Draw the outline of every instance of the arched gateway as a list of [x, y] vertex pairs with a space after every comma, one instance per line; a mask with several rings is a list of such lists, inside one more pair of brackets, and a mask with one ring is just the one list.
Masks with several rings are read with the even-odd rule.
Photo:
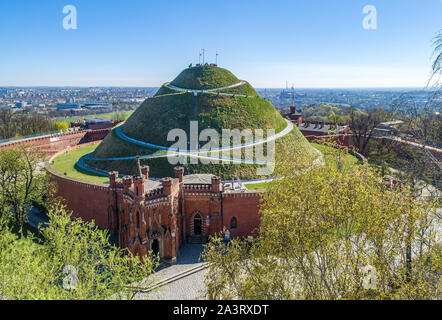
[[199, 213], [194, 216], [193, 225], [194, 223], [194, 234], [197, 235], [201, 235], [202, 233], [202, 218], [200, 214]]
[[159, 241], [158, 239], [154, 239], [152, 243], [152, 244], [151, 248], [154, 255], [158, 255], [160, 252]]

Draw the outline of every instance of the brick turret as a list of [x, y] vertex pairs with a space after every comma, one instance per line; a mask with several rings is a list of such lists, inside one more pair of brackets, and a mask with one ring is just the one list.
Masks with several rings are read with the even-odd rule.
[[127, 176], [123, 178], [123, 191], [124, 193], [128, 193], [129, 192], [129, 188], [132, 187], [133, 183], [133, 181], [132, 177], [128, 176]]
[[172, 194], [172, 178], [163, 178], [162, 181], [163, 190], [163, 194], [167, 196]]
[[150, 178], [149, 177], [150, 167], [149, 166], [142, 166], [141, 168], [141, 172], [145, 180], [146, 178], [146, 180]]
[[214, 192], [220, 192], [221, 190], [220, 186], [221, 182], [221, 181], [220, 177], [217, 176], [213, 176], [211, 180], [211, 190]]
[[182, 167], [175, 167], [174, 170], [175, 177], [178, 178], [180, 183], [183, 182], [184, 172], [184, 168]]
[[110, 185], [111, 187], [115, 187], [116, 186], [116, 182], [118, 178], [118, 174], [119, 175], [117, 171], [112, 171], [114, 172], [109, 172]]
[[141, 176], [136, 176], [138, 177], [134, 177], [134, 184], [135, 194], [138, 196], [140, 196], [144, 194], [144, 178]]

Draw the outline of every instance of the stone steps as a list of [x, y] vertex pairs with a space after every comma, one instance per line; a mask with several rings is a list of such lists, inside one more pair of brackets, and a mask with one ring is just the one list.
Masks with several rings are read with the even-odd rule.
[[207, 243], [207, 236], [201, 235], [193, 235], [188, 237], [188, 243], [191, 244], [200, 244]]

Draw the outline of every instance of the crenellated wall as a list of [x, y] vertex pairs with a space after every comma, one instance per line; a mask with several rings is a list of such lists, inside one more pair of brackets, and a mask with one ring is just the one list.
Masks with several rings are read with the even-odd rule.
[[[172, 263], [176, 261], [180, 246], [187, 242], [202, 242], [207, 241], [208, 236], [218, 234], [222, 231], [224, 227], [230, 231], [232, 237], [242, 237], [256, 234], [260, 219], [258, 214], [260, 194], [255, 192], [237, 192], [227, 193], [222, 190], [220, 177], [212, 177], [212, 184], [193, 184], [185, 185], [183, 181], [183, 168], [176, 168], [175, 172], [176, 178], [163, 178], [159, 187], [149, 190], [145, 190], [145, 182], [149, 177], [149, 167], [140, 167], [141, 176], [128, 176], [118, 179], [118, 172], [109, 172], [109, 184], [95, 183], [72, 178], [56, 172], [47, 165], [46, 169], [50, 179], [57, 187], [56, 196], [63, 198], [67, 208], [73, 212], [73, 217], [81, 218], [86, 221], [94, 220], [97, 226], [117, 232], [120, 247], [127, 248], [133, 253], [139, 255], [144, 255], [151, 251], [157, 252], [164, 259]], [[237, 218], [237, 229], [230, 230], [230, 222], [232, 217]], [[51, 157], [48, 164], [56, 157], [65, 152], [63, 149]], [[86, 143], [72, 148], [80, 147], [91, 143]]]
[[78, 145], [90, 142], [103, 140], [112, 129], [103, 129], [101, 130], [81, 130], [79, 131], [40, 136], [31, 138], [17, 140], [1, 144], [0, 149], [5, 148], [20, 147], [33, 148], [37, 148], [49, 156], [51, 156], [60, 151], [64, 150], [69, 147], [71, 148]]

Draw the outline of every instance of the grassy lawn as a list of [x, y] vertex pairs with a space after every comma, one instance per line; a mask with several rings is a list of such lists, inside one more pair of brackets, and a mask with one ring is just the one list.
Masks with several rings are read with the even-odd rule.
[[248, 190], [262, 190], [267, 188], [269, 184], [269, 182], [262, 182], [264, 183], [248, 184], [245, 185]]
[[196, 67], [188, 68], [182, 71], [171, 83], [173, 85], [181, 88], [188, 89], [208, 89], [219, 88], [235, 84], [240, 82], [238, 78], [229, 71], [225, 69], [217, 67], [209, 66], [203, 67]]
[[[312, 146], [318, 150], [324, 155], [325, 159], [327, 159], [328, 155], [332, 154], [334, 152], [334, 148], [329, 146], [324, 145], [315, 143], [311, 143]], [[357, 164], [359, 161], [355, 156], [351, 154], [347, 154], [346, 156], [348, 161], [352, 164]]]
[[122, 117], [128, 117], [134, 112], [132, 111], [123, 111], [121, 112], [114, 112], [104, 113], [89, 115], [85, 115], [70, 117], [61, 117], [54, 119], [57, 121], [61, 121], [65, 122], [69, 125], [71, 122], [84, 119], [88, 119], [105, 118], [111, 119], [115, 118], [118, 114]]
[[109, 181], [108, 177], [103, 177], [91, 174], [80, 169], [75, 166], [75, 165], [79, 158], [95, 150], [99, 144], [100, 143], [94, 144], [82, 147], [69, 151], [68, 154], [62, 154], [53, 160], [55, 161], [50, 165], [54, 170], [62, 174], [66, 173], [67, 176], [88, 181], [101, 183], [105, 183]]

